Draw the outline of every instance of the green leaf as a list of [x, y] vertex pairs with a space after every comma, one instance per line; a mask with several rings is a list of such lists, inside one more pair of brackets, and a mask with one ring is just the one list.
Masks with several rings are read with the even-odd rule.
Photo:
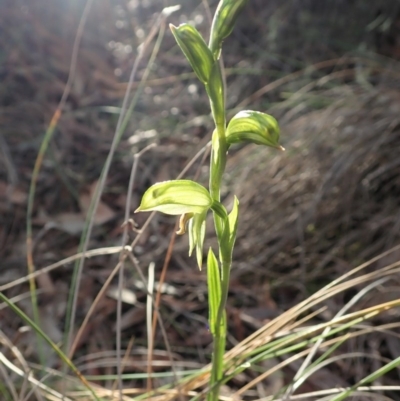
[[208, 254], [207, 261], [207, 280], [209, 295], [209, 317], [210, 331], [214, 336], [216, 332], [217, 319], [218, 311], [221, 300], [221, 281], [219, 267], [217, 259], [214, 254], [210, 247]]
[[239, 202], [236, 196], [235, 196], [232, 210], [227, 217], [224, 222], [224, 226], [223, 233], [222, 237], [219, 243], [220, 247], [220, 260], [224, 260], [230, 263], [232, 259], [233, 248], [235, 243], [238, 224]]
[[193, 69], [200, 81], [204, 84], [208, 82], [213, 64], [214, 61], [210, 50], [199, 32], [192, 26], [188, 24], [182, 24], [176, 27], [170, 23], [170, 28], [179, 46], [188, 60]]
[[175, 215], [190, 213], [196, 214], [206, 212], [212, 206], [213, 201], [207, 189], [201, 185], [191, 180], [173, 180], [155, 184], [148, 189], [143, 196], [140, 206], [135, 212], [159, 211], [166, 214]]
[[218, 59], [220, 55], [223, 40], [230, 35], [234, 27], [234, 25], [239, 14], [247, 2], [247, 0], [221, 0], [216, 10], [212, 24], [211, 31], [209, 47], [211, 50], [214, 59]]
[[278, 144], [280, 133], [279, 126], [275, 118], [267, 114], [255, 111], [246, 110], [240, 112], [233, 117], [229, 123], [226, 132], [226, 139], [228, 144], [238, 143], [247, 141], [257, 144], [269, 146], [282, 150], [284, 150], [284, 148]]
[[239, 208], [239, 202], [237, 197], [235, 195], [234, 200], [234, 202], [232, 210], [229, 214], [228, 216], [229, 226], [229, 245], [231, 249], [231, 253], [233, 251], [234, 243], [235, 243], [238, 224]]
[[203, 213], [194, 215], [194, 216], [189, 222], [189, 255], [190, 257], [195, 247], [196, 249], [196, 258], [200, 271], [202, 267], [203, 251], [203, 247], [205, 235], [206, 219], [206, 212]]

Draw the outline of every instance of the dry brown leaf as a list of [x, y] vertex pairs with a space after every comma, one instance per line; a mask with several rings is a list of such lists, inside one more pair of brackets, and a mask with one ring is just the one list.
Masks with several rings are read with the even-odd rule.
[[[116, 213], [108, 206], [100, 200], [99, 204], [94, 217], [94, 222], [97, 226], [105, 223], [109, 221], [115, 217]], [[84, 214], [87, 214], [88, 210], [89, 210], [93, 195], [94, 195], [97, 182], [96, 182], [91, 185], [89, 189], [90, 193], [84, 192], [80, 195], [79, 201], [81, 209]]]
[[80, 213], [70, 213], [61, 213], [56, 216], [49, 221], [54, 224], [56, 228], [60, 230], [68, 233], [74, 235], [80, 234], [83, 230], [85, 225], [85, 217]]
[[1, 196], [5, 198], [10, 202], [13, 204], [18, 205], [22, 205], [26, 204], [27, 197], [27, 193], [21, 189], [17, 187], [14, 187], [10, 185], [3, 181], [0, 181], [0, 192]]

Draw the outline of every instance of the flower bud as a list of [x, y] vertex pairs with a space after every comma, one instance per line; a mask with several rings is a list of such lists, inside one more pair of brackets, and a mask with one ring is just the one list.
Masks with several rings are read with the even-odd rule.
[[170, 28], [179, 46], [183, 52], [200, 81], [204, 84], [208, 82], [213, 64], [214, 61], [210, 50], [199, 32], [192, 26], [188, 24], [182, 24], [176, 27], [170, 24]]
[[246, 4], [247, 0], [221, 0], [216, 10], [212, 24], [211, 31], [209, 47], [215, 60], [219, 58], [223, 41], [232, 31], [237, 18], [240, 12]]
[[144, 193], [140, 206], [135, 212], [159, 211], [171, 215], [178, 215], [192, 213], [194, 214], [206, 212], [214, 203], [207, 189], [201, 185], [191, 180], [173, 180], [158, 183], [153, 185]]
[[277, 142], [279, 141], [280, 131], [278, 124], [275, 118], [267, 114], [255, 111], [247, 110], [240, 112], [233, 117], [229, 123], [226, 132], [226, 140], [229, 145], [246, 141], [261, 145], [270, 146], [281, 150], [285, 149]]

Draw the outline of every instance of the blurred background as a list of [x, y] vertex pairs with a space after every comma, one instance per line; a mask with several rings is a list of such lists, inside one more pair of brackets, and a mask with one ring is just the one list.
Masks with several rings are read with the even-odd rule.
[[[270, 113], [279, 120], [285, 153], [250, 145], [236, 147], [230, 152], [223, 197], [228, 206], [235, 193], [242, 204], [229, 301], [230, 347], [269, 320], [359, 264], [400, 243], [400, 2], [396, 0], [250, 0], [224, 47], [229, 117], [244, 107]], [[77, 253], [88, 206], [111, 145], [132, 67], [140, 49], [164, 7], [178, 4], [182, 7], [167, 19], [171, 23], [191, 22], [206, 37], [217, 1], [97, 0], [91, 6], [82, 35], [71, 90], [45, 156], [36, 187], [33, 215], [34, 260], [37, 270]], [[26, 221], [27, 199], [34, 163], [46, 131], [64, 91], [69, 74], [74, 41], [86, 2], [82, 0], [0, 0], [0, 286], [26, 275]], [[152, 142], [158, 145], [140, 158], [131, 207], [134, 212], [145, 189], [154, 182], [174, 178], [208, 141], [213, 127], [207, 99], [167, 28], [146, 84], [140, 88], [153, 44], [141, 59], [132, 91], [140, 96], [116, 153], [97, 214], [89, 249], [120, 245], [129, 178], [134, 154]], [[161, 303], [173, 352], [196, 367], [208, 361], [203, 349], [209, 350], [211, 339], [207, 329], [206, 274], [198, 271], [194, 259], [187, 256], [187, 237], [177, 239], [169, 266]], [[95, 364], [90, 356], [115, 349], [115, 282], [102, 298], [76, 352], [76, 362], [87, 375], [114, 371], [101, 357]], [[145, 307], [146, 293], [134, 268], [126, 270], [122, 333], [124, 348], [133, 337], [135, 342], [128, 371], [143, 371], [146, 346]], [[38, 278], [39, 304], [44, 327], [55, 342], [62, 341], [67, 295], [74, 266], [70, 263]], [[158, 213], [134, 251], [143, 270], [153, 261], [159, 276], [176, 220]], [[117, 262], [118, 256], [102, 256], [86, 260], [78, 300], [78, 327], [97, 294]], [[21, 322], [10, 310], [1, 309], [0, 326], [30, 360], [37, 358], [32, 332], [21, 332]], [[8, 289], [7, 297], [18, 297], [18, 304], [27, 314], [31, 313], [28, 283]], [[378, 292], [382, 302], [398, 297], [400, 278]], [[325, 316], [328, 320], [353, 295], [351, 291], [332, 301]], [[199, 182], [207, 183], [207, 163], [196, 162], [186, 175], [189, 179], [199, 170]], [[161, 368], [169, 366], [161, 337], [156, 337], [156, 354]], [[334, 377], [337, 383], [349, 384], [360, 372], [360, 366], [348, 366], [349, 375]], [[393, 339], [383, 345], [382, 356], [398, 356], [400, 345]], [[394, 253], [371, 270], [400, 259], [400, 252]], [[309, 384], [314, 390], [323, 387], [324, 382], [316, 379]], [[140, 228], [147, 216], [137, 215], [134, 219]], [[207, 246], [213, 243], [211, 224]], [[359, 346], [368, 351], [368, 343]]]

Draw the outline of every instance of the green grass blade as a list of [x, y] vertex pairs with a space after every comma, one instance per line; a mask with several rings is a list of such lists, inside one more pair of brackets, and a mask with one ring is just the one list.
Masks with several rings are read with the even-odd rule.
[[208, 253], [207, 262], [207, 279], [208, 291], [209, 313], [209, 318], [210, 330], [214, 336], [217, 331], [217, 316], [220, 303], [221, 299], [221, 282], [219, 269], [218, 262], [211, 248], [210, 248]]
[[349, 396], [361, 386], [364, 386], [376, 380], [381, 377], [385, 374], [394, 369], [400, 366], [400, 356], [394, 360], [372, 373], [359, 381], [358, 383], [347, 389], [338, 395], [331, 399], [331, 401], [341, 401], [345, 399]]

